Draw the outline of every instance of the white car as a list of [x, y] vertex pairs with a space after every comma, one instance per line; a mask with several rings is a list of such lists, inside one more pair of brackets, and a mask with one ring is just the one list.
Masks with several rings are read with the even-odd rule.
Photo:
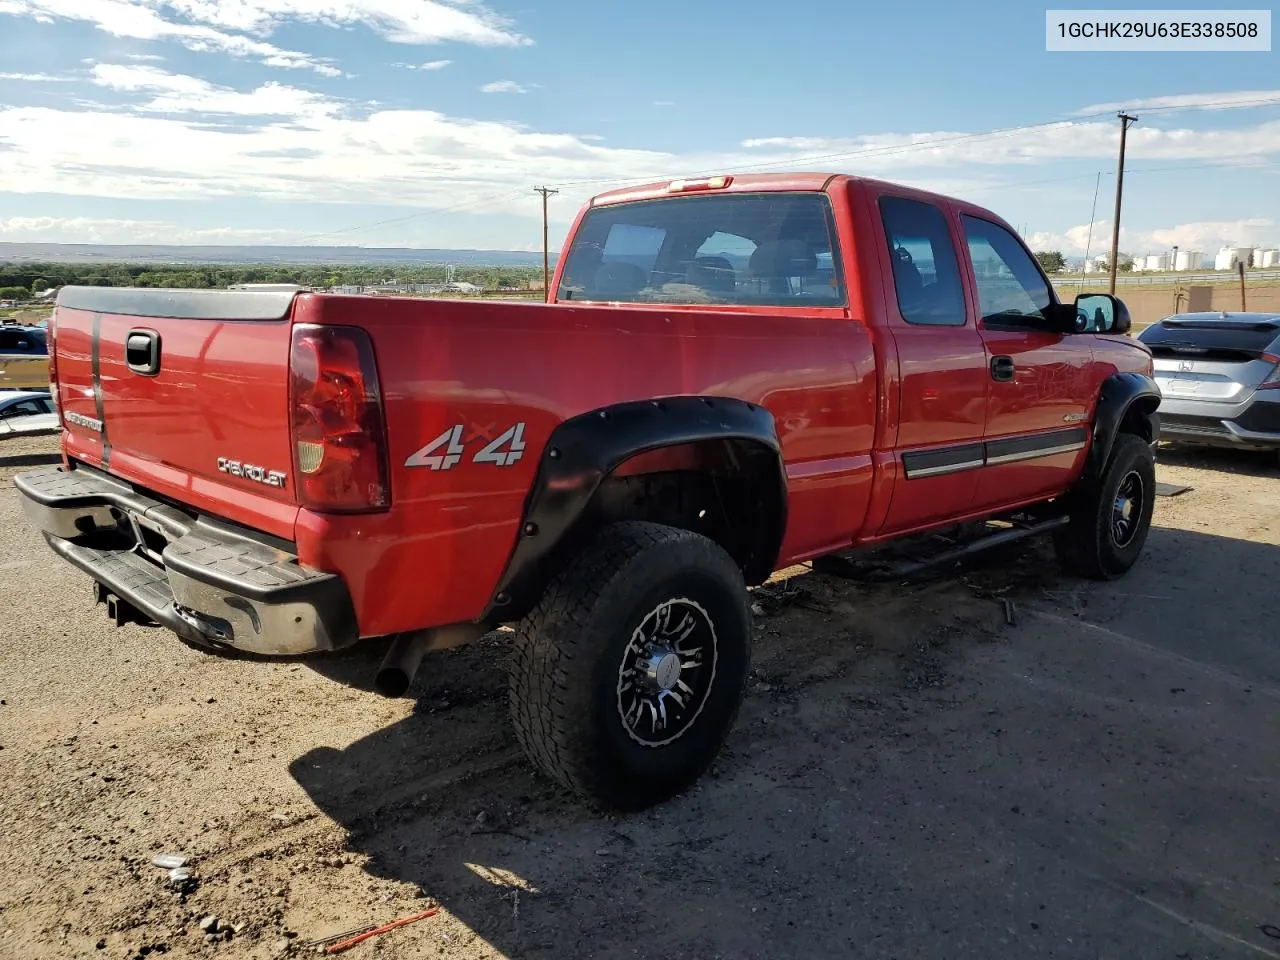
[[59, 429], [58, 417], [53, 407], [49, 392], [45, 391], [0, 391], [0, 437], [22, 434], [33, 434], [53, 432]]

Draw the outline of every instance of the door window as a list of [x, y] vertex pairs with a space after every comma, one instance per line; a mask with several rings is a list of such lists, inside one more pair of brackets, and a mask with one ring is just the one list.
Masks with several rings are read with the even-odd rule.
[[881, 198], [879, 205], [892, 264], [897, 301], [902, 318], [911, 324], [962, 326], [966, 319], [965, 306], [956, 251], [946, 219], [941, 210], [929, 202], [889, 196]]
[[1049, 286], [1030, 254], [1012, 233], [997, 224], [971, 216], [962, 216], [961, 220], [974, 270], [980, 309], [984, 323], [1018, 323], [1020, 318], [1034, 318], [1037, 322], [1048, 318], [1050, 305], [1053, 301]]

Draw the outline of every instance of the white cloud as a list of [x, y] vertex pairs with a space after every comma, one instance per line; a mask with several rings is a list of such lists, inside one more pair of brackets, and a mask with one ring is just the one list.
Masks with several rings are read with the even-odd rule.
[[24, 82], [37, 82], [41, 83], [52, 82], [71, 82], [78, 78], [70, 76], [39, 73], [0, 73], [0, 80], [6, 80]]
[[322, 60], [300, 52], [282, 49], [267, 42], [227, 32], [199, 23], [181, 23], [163, 18], [152, 8], [161, 6], [164, 0], [75, 0], [4, 0], [0, 13], [24, 14], [35, 17], [44, 16], [88, 22], [114, 36], [145, 40], [174, 40], [191, 50], [200, 52], [217, 51], [240, 57], [255, 58], [271, 66], [290, 69], [307, 68], [328, 74], [340, 72]]
[[658, 107], [672, 107], [676, 105], [674, 101], [662, 100], [653, 100], [653, 106]]
[[1256, 90], [1197, 94], [1187, 94], [1142, 98], [1125, 102], [1119, 101], [1089, 105], [1073, 113], [1078, 116], [1127, 110], [1137, 111], [1146, 110], [1174, 111], [1179, 110], [1224, 110], [1250, 108], [1280, 103], [1280, 90]]
[[132, 60], [142, 62], [164, 62], [164, 57], [152, 54], [127, 54], [125, 58]]
[[[26, 107], [0, 108], [0, 191], [127, 199], [197, 199], [249, 197], [265, 200], [350, 204], [375, 203], [407, 208], [486, 210], [534, 214], [536, 206], [527, 185], [541, 178], [566, 181], [647, 173], [677, 168], [677, 159], [669, 154], [607, 147], [573, 135], [535, 132], [507, 123], [461, 119], [431, 111], [379, 109], [361, 112], [334, 101], [286, 101], [279, 109], [295, 106], [298, 112], [281, 120], [231, 128], [203, 123], [201, 115], [163, 116], [153, 111], [212, 101], [222, 109], [264, 112], [266, 94], [245, 95], [156, 71], [105, 75], [121, 91], [151, 96], [133, 113]], [[556, 205], [569, 212], [593, 190], [585, 187], [563, 193]], [[276, 94], [282, 98], [301, 94], [285, 87]]]
[[0, 220], [0, 241], [36, 243], [212, 244], [243, 244], [286, 243], [299, 237], [298, 231], [277, 229], [195, 228], [167, 222], [123, 219], [33, 217], [12, 217]]
[[391, 42], [420, 45], [451, 41], [483, 46], [516, 46], [530, 43], [529, 39], [514, 31], [510, 22], [474, 0], [304, 0], [140, 0], [154, 6], [171, 8], [193, 21], [242, 32], [268, 33], [278, 25], [289, 22], [308, 22], [329, 25], [364, 25]]
[[341, 106], [338, 102], [311, 92], [270, 81], [249, 93], [214, 85], [195, 77], [171, 74], [150, 66], [99, 64], [92, 69], [93, 83], [122, 92], [153, 92], [158, 95], [141, 106], [145, 111], [168, 113], [197, 113], [223, 115], [291, 117], [299, 121], [313, 121], [337, 113]]
[[512, 29], [509, 22], [474, 0], [439, 2], [435, 0], [0, 0], [0, 13], [88, 22], [115, 36], [146, 40], [173, 40], [194, 51], [216, 51], [243, 58], [254, 58], [270, 66], [291, 69], [307, 68], [326, 76], [339, 76], [342, 72], [327, 59], [276, 46], [262, 39], [284, 24], [303, 22], [336, 27], [365, 26], [392, 43], [422, 45], [450, 41], [482, 46], [522, 46], [533, 42]]
[[479, 88], [481, 92], [489, 94], [498, 93], [505, 93], [524, 94], [528, 92], [527, 88], [516, 82], [511, 80], [500, 80], [484, 84]]
[[[1168, 252], [1174, 245], [1183, 250], [1195, 250], [1211, 257], [1222, 246], [1246, 245], [1271, 247], [1280, 243], [1280, 225], [1270, 218], [1258, 217], [1223, 221], [1199, 221], [1146, 230], [1133, 230], [1122, 226], [1120, 232], [1120, 249], [1132, 255]], [[1058, 250], [1069, 255], [1079, 255], [1085, 252], [1090, 230], [1088, 223], [1071, 227], [1062, 233], [1038, 232], [1028, 237], [1028, 245], [1034, 250]], [[1111, 226], [1110, 220], [1099, 220], [1092, 226], [1092, 243], [1088, 245], [1091, 255], [1105, 254], [1110, 248]]]
[[434, 71], [441, 70], [451, 65], [454, 61], [446, 59], [429, 61], [419, 64], [415, 64], [400, 62], [393, 63], [392, 66], [403, 69], [418, 71]]

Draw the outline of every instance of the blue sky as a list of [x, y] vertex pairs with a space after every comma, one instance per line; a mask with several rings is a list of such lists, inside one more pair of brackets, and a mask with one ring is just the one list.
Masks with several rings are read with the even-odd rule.
[[1079, 255], [1086, 244], [1097, 173], [1102, 172], [1093, 249], [1109, 229], [1120, 104], [1142, 118], [1131, 131], [1122, 247], [1137, 255], [1178, 246], [1209, 251], [1224, 243], [1280, 246], [1280, 84], [1274, 53], [1047, 53], [1043, 7], [1019, 3], [778, 4], [752, 0], [628, 4], [559, 0], [540, 9], [519, 3], [436, 0], [0, 0], [0, 240], [143, 243], [300, 243], [534, 249], [541, 243], [535, 183], [560, 187], [550, 206], [556, 243], [583, 199], [623, 182], [748, 169], [828, 169], [883, 177], [953, 193], [989, 206], [1024, 230], [1035, 246]]

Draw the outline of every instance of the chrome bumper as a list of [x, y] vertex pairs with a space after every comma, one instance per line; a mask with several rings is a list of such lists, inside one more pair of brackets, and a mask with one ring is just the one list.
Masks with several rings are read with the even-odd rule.
[[359, 634], [350, 597], [341, 577], [304, 567], [292, 553], [263, 544], [217, 522], [189, 517], [183, 512], [137, 492], [117, 479], [85, 468], [68, 471], [57, 468], [24, 473], [14, 478], [27, 519], [42, 532], [54, 551], [141, 612], [195, 644], [210, 648], [229, 648], [266, 656], [290, 656], [337, 649], [355, 643]]

